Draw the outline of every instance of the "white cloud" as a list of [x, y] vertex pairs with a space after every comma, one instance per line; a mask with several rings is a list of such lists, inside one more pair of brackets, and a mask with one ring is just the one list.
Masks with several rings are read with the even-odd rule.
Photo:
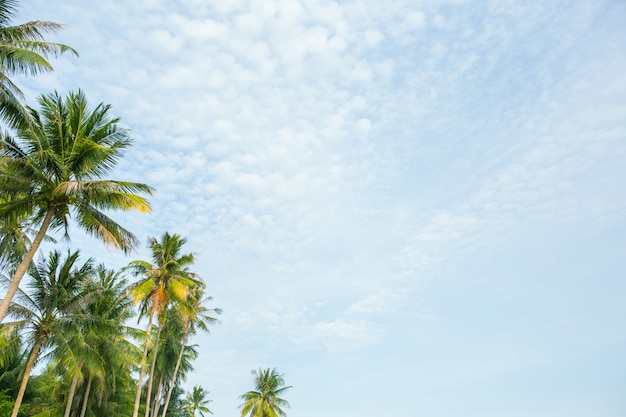
[[321, 344], [332, 353], [340, 353], [349, 352], [362, 349], [376, 344], [382, 336], [380, 330], [370, 323], [362, 321], [358, 321], [339, 319], [334, 321], [318, 323], [313, 327], [312, 331], [314, 340]]

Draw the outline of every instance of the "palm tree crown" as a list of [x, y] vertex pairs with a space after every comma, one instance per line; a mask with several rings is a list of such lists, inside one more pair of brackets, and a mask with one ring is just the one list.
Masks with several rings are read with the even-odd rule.
[[264, 369], [260, 368], [259, 370], [253, 370], [252, 372], [255, 377], [255, 390], [247, 392], [239, 397], [244, 402], [240, 405], [241, 411], [241, 417], [249, 416], [252, 417], [284, 417], [286, 414], [283, 408], [289, 408], [289, 403], [285, 400], [279, 397], [292, 386], [285, 386], [283, 375], [278, 373], [275, 368], [268, 368]]
[[0, 134], [0, 218], [15, 224], [28, 220], [38, 226], [38, 231], [17, 269], [7, 295], [0, 306], [0, 323], [3, 318], [20, 281], [48, 229], [64, 231], [67, 237], [70, 216], [74, 218], [79, 227], [108, 244], [126, 252], [136, 245], [137, 238], [105, 214], [102, 210], [129, 210], [134, 209], [146, 212], [151, 209], [147, 200], [138, 194], [152, 194], [152, 188], [144, 184], [101, 179], [113, 169], [123, 154], [124, 149], [132, 143], [127, 131], [118, 125], [119, 119], [109, 116], [110, 105], [100, 104], [92, 110], [88, 107], [85, 95], [80, 90], [64, 98], [55, 93], [39, 97], [40, 111], [28, 107], [31, 119], [30, 123], [16, 127], [16, 138]]
[[24, 96], [19, 88], [9, 79], [9, 75], [29, 75], [52, 70], [52, 65], [47, 61], [47, 56], [56, 56], [61, 53], [68, 52], [78, 55], [76, 51], [67, 45], [44, 41], [44, 35], [57, 32], [63, 27], [58, 23], [46, 21], [32, 21], [17, 25], [11, 25], [11, 21], [16, 12], [18, 0], [0, 0], [0, 117], [13, 125], [23, 120], [25, 116], [23, 109], [16, 97]]
[[129, 268], [137, 275], [142, 276], [141, 280], [132, 288], [133, 295], [136, 302], [140, 302], [142, 314], [149, 313], [164, 314], [169, 303], [184, 304], [194, 299], [195, 288], [204, 288], [203, 282], [197, 278], [196, 274], [188, 270], [195, 260], [193, 253], [183, 254], [182, 247], [186, 244], [187, 240], [176, 234], [165, 232], [160, 240], [152, 237], [148, 242], [152, 258], [152, 262], [137, 260], [130, 263]]
[[196, 417], [196, 411], [203, 417], [207, 413], [213, 414], [211, 410], [207, 407], [211, 400], [206, 399], [208, 392], [202, 387], [198, 385], [193, 387], [193, 391], [186, 397], [187, 407], [188, 407], [192, 417]]

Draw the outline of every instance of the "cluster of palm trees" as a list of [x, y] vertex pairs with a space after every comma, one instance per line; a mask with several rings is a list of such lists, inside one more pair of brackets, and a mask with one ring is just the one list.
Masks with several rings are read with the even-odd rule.
[[[66, 254], [54, 248], [48, 255], [38, 253], [46, 239], [54, 245], [54, 233], [68, 237], [71, 223], [112, 247], [128, 252], [138, 245], [134, 235], [111, 218], [107, 212], [132, 210], [151, 211], [147, 198], [154, 191], [147, 184], [106, 179], [132, 142], [128, 133], [110, 113], [110, 106], [103, 103], [91, 108], [81, 90], [63, 96], [56, 92], [39, 96], [36, 108], [23, 104], [24, 95], [10, 77], [17, 75], [31, 75], [53, 69], [47, 58], [68, 52], [78, 55], [70, 46], [45, 41], [44, 35], [59, 30], [62, 26], [54, 22], [34, 21], [12, 26], [17, 0], [0, 0], [0, 121], [4, 130], [0, 134], [0, 278], [6, 289], [0, 304], [0, 415], [50, 417], [119, 416], [148, 417], [189, 416], [206, 411], [206, 392], [199, 386], [186, 399], [178, 384], [191, 370], [198, 351], [189, 342], [190, 337], [215, 322], [220, 310], [208, 308], [205, 283], [192, 270], [194, 254], [182, 252], [187, 240], [178, 235], [166, 233], [149, 241], [151, 261], [136, 260], [121, 270], [113, 270], [69, 249]], [[148, 320], [147, 328], [143, 330], [127, 325], [133, 317]], [[128, 276], [135, 278], [129, 285]]]
[[[78, 54], [69, 46], [45, 41], [44, 35], [62, 29], [56, 22], [36, 21], [11, 26], [18, 0], [0, 0], [0, 126], [0, 255], [0, 283], [6, 290], [0, 303], [0, 416], [27, 417], [191, 417], [210, 413], [206, 389], [196, 385], [186, 397], [179, 384], [191, 370], [198, 351], [189, 338], [216, 322], [220, 309], [207, 307], [206, 283], [191, 269], [195, 260], [193, 253], [182, 252], [187, 239], [167, 232], [148, 241], [151, 260], [136, 260], [119, 270], [111, 269], [76, 251], [54, 249], [56, 233], [68, 238], [71, 223], [108, 245], [127, 253], [139, 245], [135, 236], [111, 218], [106, 212], [136, 210], [149, 213], [152, 188], [145, 184], [106, 178], [132, 142], [129, 134], [110, 113], [110, 105], [89, 106], [82, 90], [62, 95], [56, 92], [39, 96], [36, 108], [23, 104], [23, 94], [10, 77], [16, 75], [32, 75], [53, 69], [47, 58], [65, 53]], [[275, 368], [255, 370], [255, 390], [242, 394], [241, 417], [283, 417], [289, 404], [279, 396], [289, 388]], [[128, 325], [134, 317], [147, 323], [145, 330]], [[46, 241], [54, 248], [46, 255], [40, 252]]]
[[[165, 312], [158, 320], [161, 331], [143, 331], [126, 325], [134, 313], [132, 296], [138, 296], [138, 287], [153, 282], [172, 280], [185, 281], [187, 270], [176, 267], [179, 252], [184, 240], [165, 233], [164, 237], [177, 243], [155, 266], [154, 270], [163, 269], [162, 260], [170, 264], [169, 272], [174, 278], [156, 274], [143, 276], [137, 283], [128, 285], [124, 271], [109, 270], [102, 264], [95, 266], [92, 259], [81, 261], [79, 251], [63, 254], [56, 250], [29, 267], [28, 291], [19, 291], [8, 312], [14, 320], [2, 325], [1, 343], [5, 346], [0, 363], [0, 388], [10, 398], [15, 398], [11, 416], [17, 416], [27, 393], [28, 404], [22, 408], [23, 415], [104, 416], [129, 416], [133, 409], [135, 388], [143, 394], [137, 402], [147, 416], [166, 416], [173, 390], [190, 370], [197, 353], [194, 347], [187, 344], [188, 336], [212, 323], [219, 310], [206, 308], [195, 295], [202, 295], [205, 286], [195, 278], [196, 285], [184, 290], [190, 295], [180, 304], [169, 302]], [[143, 353], [153, 358], [149, 371], [150, 383], [141, 385], [132, 374], [136, 371], [142, 373], [142, 349], [132, 342], [145, 338]], [[44, 367], [40, 375], [29, 381], [33, 366], [40, 359]], [[141, 303], [152, 309], [153, 290]], [[150, 386], [156, 387], [154, 393], [150, 395]]]

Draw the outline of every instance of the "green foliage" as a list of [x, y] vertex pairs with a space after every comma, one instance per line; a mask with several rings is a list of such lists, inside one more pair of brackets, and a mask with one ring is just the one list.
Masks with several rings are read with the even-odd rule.
[[255, 377], [255, 390], [247, 392], [239, 397], [244, 402], [240, 405], [241, 411], [241, 417], [248, 415], [251, 417], [284, 417], [286, 414], [283, 408], [289, 408], [289, 403], [285, 400], [279, 397], [292, 386], [285, 386], [283, 375], [278, 373], [275, 368], [260, 369], [251, 371]]
[[127, 251], [137, 243], [135, 237], [104, 214], [101, 210], [131, 210], [149, 211], [149, 203], [137, 194], [151, 194], [152, 189], [145, 184], [101, 179], [113, 169], [123, 154], [123, 150], [132, 143], [127, 131], [118, 126], [119, 119], [109, 116], [110, 105], [99, 104], [93, 110], [88, 107], [84, 93], [79, 90], [64, 98], [56, 93], [39, 96], [40, 111], [27, 107], [33, 122], [17, 128], [15, 137], [3, 136], [0, 142], [0, 190], [5, 201], [0, 201], [0, 218], [31, 219], [36, 223], [43, 221], [47, 213], [53, 213], [50, 226], [53, 230], [63, 229], [67, 236], [70, 213], [87, 233], [98, 237], [108, 244]]
[[26, 223], [39, 226], [36, 236], [15, 272], [12, 282], [0, 306], [0, 322], [4, 319], [8, 307], [28, 266], [48, 229], [64, 231], [65, 236], [69, 235], [69, 221], [72, 217], [81, 229], [110, 245], [127, 252], [138, 242], [135, 236], [106, 215], [104, 211], [113, 210], [131, 210], [150, 211], [149, 202], [139, 194], [151, 194], [153, 189], [144, 184], [103, 179], [115, 166], [131, 142], [128, 132], [118, 125], [118, 119], [109, 115], [110, 106], [100, 103], [93, 110], [89, 108], [84, 94], [80, 90], [63, 98], [57, 93], [39, 96], [40, 111], [28, 107], [30, 121], [15, 128], [15, 137], [5, 135], [0, 138], [0, 218], [13, 228]]
[[205, 416], [205, 413], [213, 414], [208, 407], [208, 405], [211, 401], [206, 398], [209, 392], [200, 386], [196, 385], [186, 399], [186, 404], [187, 408], [191, 410], [191, 417], [196, 417], [196, 413], [198, 413], [203, 417]]
[[22, 91], [10, 80], [9, 75], [31, 75], [52, 70], [52, 66], [46, 58], [68, 52], [78, 55], [76, 51], [67, 45], [45, 41], [45, 35], [55, 33], [61, 29], [62, 25], [54, 22], [44, 21], [33, 21], [17, 25], [11, 25], [11, 21], [16, 12], [18, 0], [0, 0], [0, 118], [13, 126], [26, 123], [28, 119], [28, 115], [19, 101], [23, 96]]
[[184, 390], [179, 386], [174, 386], [170, 403], [170, 405], [167, 410], [166, 417], [191, 417], [191, 411], [188, 405], [186, 397], [184, 397]]
[[0, 391], [0, 415], [5, 416], [9, 416], [14, 406], [14, 401], [11, 396], [10, 396], [4, 391]]

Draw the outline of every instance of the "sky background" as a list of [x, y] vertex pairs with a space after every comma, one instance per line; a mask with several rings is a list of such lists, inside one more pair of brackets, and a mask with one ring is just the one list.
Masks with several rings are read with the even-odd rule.
[[[475, 417], [624, 417], [626, 408], [626, 3], [618, 0], [482, 1], [182, 0], [31, 0], [23, 1], [15, 23], [33, 19], [52, 20], [67, 25], [54, 39], [77, 48], [81, 58], [65, 56], [53, 61], [56, 72], [18, 81], [32, 104], [37, 94], [83, 89], [92, 104], [109, 103], [136, 140], [112, 178], [148, 183], [157, 189], [151, 215], [115, 215], [143, 241], [168, 231], [188, 237], [187, 250], [197, 253], [196, 271], [206, 280], [214, 304], [225, 311], [210, 334], [195, 337], [201, 354], [184, 387], [200, 384], [209, 391], [215, 417], [238, 416], [239, 395], [253, 388], [252, 368], [276, 366], [289, 386], [290, 417]], [[148, 255], [144, 246], [127, 258], [72, 229], [72, 246], [116, 268]]]

